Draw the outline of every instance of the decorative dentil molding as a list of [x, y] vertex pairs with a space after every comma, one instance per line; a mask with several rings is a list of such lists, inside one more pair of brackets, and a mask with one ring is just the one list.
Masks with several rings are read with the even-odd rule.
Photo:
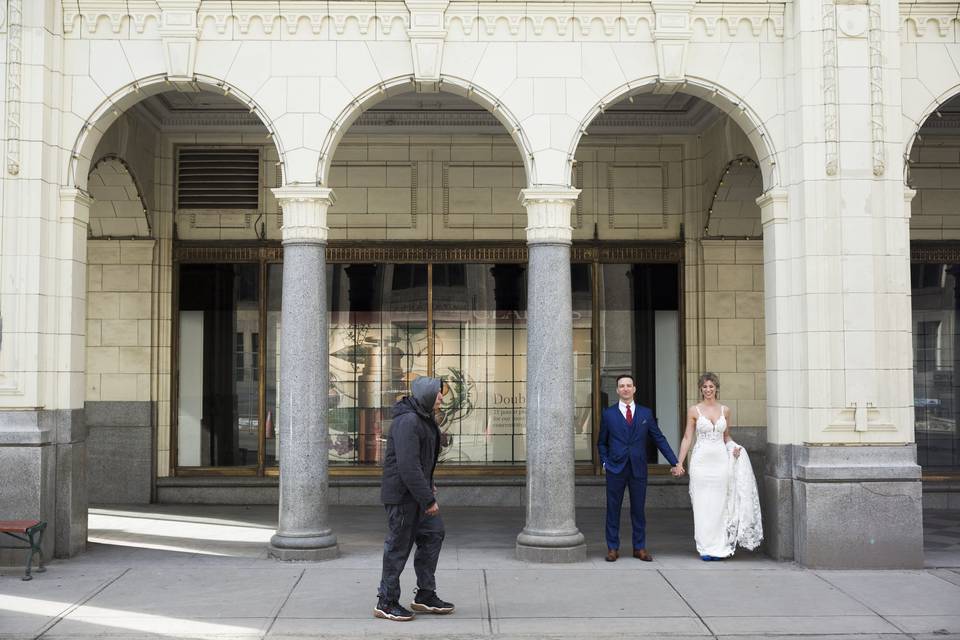
[[916, 4], [912, 2], [901, 2], [899, 12], [902, 28], [906, 29], [912, 24], [917, 35], [922, 37], [930, 34], [930, 24], [933, 23], [935, 32], [941, 37], [948, 36], [955, 23], [960, 23], [960, 13], [957, 8], [956, 2], [945, 2]]
[[12, 177], [20, 173], [21, 101], [22, 43], [22, 0], [8, 0], [6, 79], [6, 134], [7, 142], [6, 149], [7, 171]]
[[[309, 28], [314, 35], [329, 34], [343, 35], [350, 24], [355, 24], [361, 35], [390, 34], [398, 25], [405, 29], [418, 28], [411, 22], [411, 12], [402, 0], [364, 2], [309, 0], [283, 3], [249, 0], [237, 3], [226, 0], [202, 0], [197, 16], [197, 29], [204, 30], [210, 22], [218, 34], [225, 34], [234, 23], [240, 36], [247, 35], [255, 24], [268, 35], [281, 28], [293, 35], [302, 28]], [[595, 35], [598, 28], [608, 38], [624, 34], [633, 37], [643, 28], [652, 31], [655, 27], [655, 14], [650, 3], [629, 3], [509, 2], [481, 2], [451, 2], [443, 13], [442, 29], [447, 30], [456, 24], [465, 35], [471, 35], [477, 28], [492, 36], [504, 25], [511, 36], [520, 36], [528, 27], [534, 36], [541, 36], [549, 24], [561, 36], [575, 30], [584, 36]], [[143, 34], [151, 21], [160, 25], [162, 16], [156, 0], [80, 0], [63, 8], [64, 33], [71, 34], [83, 23], [90, 34], [101, 30], [101, 20], [112, 33], [120, 34], [128, 23], [136, 34]], [[710, 38], [721, 30], [733, 37], [745, 23], [754, 37], [760, 37], [766, 24], [778, 38], [783, 36], [785, 4], [740, 3], [695, 4], [690, 15], [690, 28], [700, 24]]]
[[822, 0], [822, 38], [824, 107], [825, 113], [824, 131], [826, 151], [826, 175], [831, 176], [836, 175], [839, 169], [839, 127], [838, 84], [837, 51], [837, 22], [836, 9], [834, 0]]

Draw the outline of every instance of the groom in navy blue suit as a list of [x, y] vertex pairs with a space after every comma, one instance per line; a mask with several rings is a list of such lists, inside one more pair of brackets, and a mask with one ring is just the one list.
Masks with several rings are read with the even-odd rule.
[[671, 474], [679, 477], [683, 472], [674, 453], [658, 426], [650, 409], [634, 403], [635, 381], [631, 375], [622, 375], [617, 378], [617, 391], [620, 401], [603, 411], [598, 442], [598, 451], [606, 473], [607, 503], [605, 535], [608, 549], [606, 560], [610, 562], [616, 561], [619, 556], [620, 539], [619, 534], [621, 506], [625, 489], [629, 486], [632, 530], [633, 556], [644, 561], [651, 561], [653, 557], [646, 551], [645, 534], [645, 516], [644, 512], [647, 474], [646, 448], [648, 435], [653, 438], [657, 447], [672, 465]]

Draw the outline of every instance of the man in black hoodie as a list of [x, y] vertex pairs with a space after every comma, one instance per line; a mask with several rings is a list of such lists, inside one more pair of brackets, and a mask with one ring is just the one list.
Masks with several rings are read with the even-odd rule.
[[440, 432], [434, 416], [442, 400], [442, 382], [437, 378], [419, 377], [412, 383], [411, 396], [402, 398], [395, 406], [388, 437], [380, 495], [387, 514], [388, 530], [384, 546], [382, 575], [378, 593], [378, 602], [373, 614], [377, 617], [397, 621], [411, 620], [415, 615], [399, 604], [400, 590], [399, 578], [415, 542], [418, 547], [414, 557], [414, 567], [417, 577], [417, 591], [411, 606], [414, 611], [441, 614], [452, 613], [454, 605], [440, 599], [436, 593], [435, 572], [445, 532], [436, 498], [433, 474], [440, 452]]

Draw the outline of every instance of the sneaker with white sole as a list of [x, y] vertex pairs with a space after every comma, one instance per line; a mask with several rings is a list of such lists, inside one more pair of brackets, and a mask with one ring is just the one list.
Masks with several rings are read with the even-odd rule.
[[415, 616], [415, 614], [403, 607], [396, 601], [389, 602], [383, 598], [379, 598], [377, 605], [374, 610], [375, 617], [395, 621], [411, 621]]
[[410, 607], [417, 612], [440, 614], [448, 614], [454, 611], [455, 608], [453, 604], [442, 600], [438, 597], [435, 591], [423, 590], [418, 590]]

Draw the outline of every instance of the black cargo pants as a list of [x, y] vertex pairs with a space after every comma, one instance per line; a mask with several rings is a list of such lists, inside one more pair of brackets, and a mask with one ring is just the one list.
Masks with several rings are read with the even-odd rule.
[[443, 522], [440, 515], [427, 516], [419, 504], [413, 503], [384, 505], [387, 516], [388, 530], [384, 545], [382, 573], [378, 596], [389, 601], [399, 601], [401, 592], [399, 579], [414, 544], [418, 545], [414, 557], [414, 567], [417, 577], [418, 590], [436, 591], [435, 573], [445, 533]]

